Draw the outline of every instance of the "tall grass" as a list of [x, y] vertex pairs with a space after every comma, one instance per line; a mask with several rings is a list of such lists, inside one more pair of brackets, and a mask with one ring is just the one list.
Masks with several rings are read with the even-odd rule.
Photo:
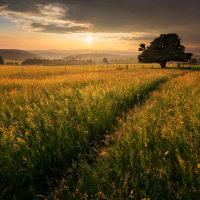
[[100, 199], [200, 199], [200, 103], [200, 72], [195, 72], [174, 79], [164, 84], [159, 91], [153, 92], [149, 100], [142, 106], [138, 106], [130, 112], [119, 130], [113, 135], [108, 137], [105, 141], [106, 146], [102, 149], [100, 154], [96, 161], [91, 165], [83, 161], [79, 170], [80, 178], [73, 198]]
[[[162, 83], [175, 76], [185, 73], [181, 71], [153, 70], [139, 70], [117, 71], [83, 72], [79, 73], [62, 73], [52, 72], [51, 74], [35, 72], [29, 74], [13, 73], [3, 74], [0, 79], [1, 96], [0, 97], [0, 146], [0, 183], [1, 199], [35, 199], [37, 195], [41, 194], [47, 197], [59, 184], [59, 180], [66, 177], [74, 175], [71, 179], [72, 183], [78, 181], [79, 177], [75, 164], [80, 162], [80, 158], [84, 158], [91, 163], [97, 154], [96, 149], [100, 148], [102, 139], [105, 137], [116, 123], [117, 116], [121, 115], [140, 101], [151, 91], [156, 89], [160, 83]], [[71, 185], [68, 192], [75, 191], [76, 185]]]

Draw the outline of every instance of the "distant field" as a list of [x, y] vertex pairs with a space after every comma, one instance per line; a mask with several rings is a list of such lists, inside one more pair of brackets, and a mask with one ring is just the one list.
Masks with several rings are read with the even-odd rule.
[[[30, 74], [37, 73], [50, 73], [54, 74], [59, 73], [64, 73], [81, 72], [86, 71], [84, 72], [91, 71], [96, 71], [122, 69], [126, 69], [126, 64], [121, 65], [117, 64], [102, 65], [98, 64], [100, 65], [76, 65], [56, 66], [44, 66], [30, 65], [32, 66], [20, 65], [16, 66], [12, 65], [0, 65], [0, 75], [3, 74], [9, 74], [22, 73], [20, 72], [27, 73], [32, 73]], [[158, 64], [151, 65], [147, 64], [130, 64], [128, 66], [129, 69], [146, 68], [160, 68]]]
[[[71, 72], [90, 71], [97, 71], [109, 69], [111, 70], [114, 69], [118, 69], [118, 70], [122, 69], [126, 69], [128, 65], [128, 69], [160, 69], [160, 65], [156, 63], [155, 64], [107, 64], [109, 65], [104, 64], [86, 65], [76, 65], [56, 66], [41, 66], [33, 65], [29, 66], [23, 65], [22, 66], [20, 62], [18, 62], [18, 65], [0, 65], [0, 74], [5, 74], [16, 73], [27, 72], [31, 73], [40, 72], [48, 73], [55, 72], [53, 73], [59, 72], [57, 73], [64, 72]], [[167, 67], [170, 68], [177, 68], [177, 64], [167, 64]], [[200, 65], [191, 65], [192, 69], [199, 69], [200, 67]], [[188, 64], [184, 66], [187, 67], [191, 66]]]
[[[146, 198], [159, 199], [168, 194], [169, 199], [193, 197], [199, 197], [200, 186], [199, 159], [200, 154], [199, 149], [200, 95], [200, 72], [191, 70], [159, 69], [159, 65], [147, 65], [130, 65], [128, 70], [118, 70], [119, 65], [71, 66], [0, 66], [0, 145], [0, 199], [126, 199], [134, 197], [138, 199]], [[125, 68], [126, 64], [119, 66]]]
[[52, 75], [56, 75], [58, 73], [67, 73], [87, 71], [90, 71], [90, 68], [85, 66], [86, 67], [74, 66], [39, 66], [35, 65], [27, 66], [22, 66], [4, 65], [0, 65], [0, 75], [3, 74], [21, 74], [23, 71], [23, 74], [30, 74], [34, 75], [35, 74], [37, 76], [36, 74], [39, 73], [43, 74], [45, 79], [45, 74], [53, 73], [52, 74]]

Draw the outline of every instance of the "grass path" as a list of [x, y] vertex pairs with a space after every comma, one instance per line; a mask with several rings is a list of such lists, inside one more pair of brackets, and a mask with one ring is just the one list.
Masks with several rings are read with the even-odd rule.
[[[83, 160], [79, 168], [79, 179], [76, 185], [76, 193], [71, 193], [71, 198], [80, 199], [200, 199], [200, 115], [200, 72], [194, 72], [173, 79], [163, 84], [160, 89], [152, 92], [149, 100], [142, 106], [139, 105], [129, 112], [121, 126], [113, 135], [109, 135], [105, 141], [106, 147], [102, 149], [100, 155], [92, 165]], [[54, 194], [62, 197], [62, 193], [66, 197], [69, 193], [69, 188], [63, 188], [67, 185], [64, 180], [60, 185], [60, 191], [56, 191]]]

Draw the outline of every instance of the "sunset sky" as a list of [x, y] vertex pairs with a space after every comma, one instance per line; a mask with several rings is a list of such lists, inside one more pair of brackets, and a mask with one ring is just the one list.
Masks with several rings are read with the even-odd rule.
[[15, 49], [32, 50], [36, 49], [40, 50], [55, 49], [65, 50], [70, 49], [86, 49], [88, 48], [96, 50], [119, 50], [137, 52], [140, 43], [148, 44], [156, 37], [163, 33], [176, 33], [180, 36], [182, 43], [186, 48], [186, 52], [191, 52], [195, 54], [200, 54], [200, 0], [0, 0], [0, 49]]

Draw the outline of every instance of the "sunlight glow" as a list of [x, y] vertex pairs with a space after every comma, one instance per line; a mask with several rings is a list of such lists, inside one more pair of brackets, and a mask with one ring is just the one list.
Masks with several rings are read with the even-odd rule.
[[87, 36], [85, 40], [86, 40], [87, 43], [90, 43], [94, 40], [93, 39], [91, 36]]

